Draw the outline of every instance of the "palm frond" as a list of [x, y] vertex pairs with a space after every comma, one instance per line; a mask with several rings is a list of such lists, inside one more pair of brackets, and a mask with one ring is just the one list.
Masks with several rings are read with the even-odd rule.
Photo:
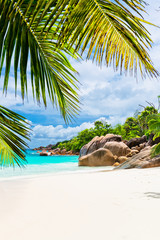
[[149, 128], [153, 133], [157, 134], [157, 132], [160, 132], [160, 114], [154, 114], [152, 115], [147, 118], [148, 122]]
[[154, 157], [160, 154], [160, 143], [156, 144], [153, 148], [152, 146], [151, 152], [151, 156]]
[[[66, 1], [66, 12], [69, 12], [65, 21], [59, 23], [57, 29], [60, 29], [60, 25], [62, 25], [59, 35], [59, 39], [60, 44], [66, 43], [70, 46], [74, 47], [76, 51], [81, 51], [82, 54], [87, 51], [87, 59], [91, 58], [101, 65], [104, 58], [107, 66], [113, 64], [114, 69], [127, 72], [128, 71], [136, 76], [138, 71], [140, 71], [143, 78], [147, 75], [153, 77], [157, 77], [158, 73], [155, 69], [149, 55], [146, 50], [151, 47], [152, 40], [149, 33], [145, 27], [144, 23], [150, 24], [141, 17], [140, 12], [145, 10], [145, 2], [138, 0], [128, 1], [130, 0], [124, 0], [120, 1], [116, 0], [111, 1], [109, 0], [78, 0], [76, 1]], [[140, 16], [137, 17], [137, 12]]]
[[74, 76], [76, 71], [70, 64], [65, 55], [77, 56], [78, 52], [82, 53], [87, 52], [87, 59], [91, 58], [101, 65], [104, 58], [107, 66], [113, 64], [114, 69], [128, 71], [132, 74], [140, 71], [144, 78], [146, 75], [158, 77], [158, 73], [155, 69], [147, 52], [151, 45], [152, 41], [148, 32], [144, 25], [147, 23], [142, 17], [140, 13], [145, 10], [145, 2], [142, 0], [112, 0], [114, 1], [106, 0], [49, 0], [45, 1], [41, 0], [17, 0], [0, 1], [0, 71], [5, 63], [4, 92], [7, 92], [12, 55], [14, 56], [15, 88], [17, 92], [17, 77], [18, 67], [20, 67], [20, 78], [22, 99], [26, 96], [28, 91], [27, 70], [28, 63], [30, 62], [30, 68], [31, 82], [33, 95], [39, 104], [41, 97], [45, 106], [47, 105], [47, 93], [53, 105], [59, 108], [63, 117], [66, 121], [79, 112], [79, 106], [77, 81]]
[[155, 113], [157, 114], [152, 114], [148, 116], [147, 115], [147, 120], [149, 123], [149, 121], [154, 119], [155, 120], [159, 120], [160, 118], [160, 113]]
[[29, 124], [27, 123], [25, 118], [18, 114], [4, 107], [0, 106], [0, 164], [1, 166], [6, 165], [14, 166], [17, 164], [18, 166], [22, 166], [26, 163], [25, 154], [25, 150], [28, 146], [25, 140], [29, 140], [29, 133], [30, 129], [29, 128]]
[[149, 125], [150, 130], [156, 132], [156, 131], [160, 131], [160, 119], [159, 121], [155, 120], [150, 120]]
[[77, 85], [78, 83], [74, 75], [76, 72], [67, 59], [66, 55], [77, 56], [73, 53], [73, 49], [68, 50], [66, 46], [57, 48], [56, 44], [58, 33], [56, 33], [53, 39], [54, 30], [57, 24], [60, 20], [62, 16], [57, 16], [54, 24], [48, 33], [46, 35], [45, 26], [53, 14], [55, 5], [57, 4], [57, 1], [38, 1], [34, 0], [30, 1], [25, 0], [13, 1], [8, 0], [4, 1], [0, 1], [0, 61], [1, 71], [5, 62], [5, 74], [3, 91], [7, 92], [9, 80], [9, 76], [11, 64], [12, 56], [14, 56], [15, 89], [17, 93], [17, 80], [18, 82], [17, 73], [20, 67], [20, 72], [21, 94], [23, 99], [27, 94], [28, 90], [27, 71], [27, 67], [30, 61], [30, 72], [33, 98], [34, 96], [39, 104], [42, 99], [45, 106], [47, 106], [47, 95], [48, 95], [53, 105], [60, 109], [62, 115], [66, 121], [79, 112], [79, 103], [77, 91], [78, 89]]
[[[156, 140], [156, 138], [160, 137], [160, 114], [158, 113], [159, 114], [154, 114], [150, 116], [149, 116], [147, 120], [149, 121], [148, 123], [149, 129], [153, 134], [154, 132], [154, 136], [153, 140]], [[153, 157], [159, 154], [160, 154], [160, 143], [157, 144], [153, 147], [152, 148], [151, 154], [152, 156]]]

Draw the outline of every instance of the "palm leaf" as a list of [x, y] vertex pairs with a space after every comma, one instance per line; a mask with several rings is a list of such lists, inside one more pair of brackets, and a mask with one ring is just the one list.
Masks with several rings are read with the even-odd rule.
[[27, 123], [25, 118], [18, 114], [17, 114], [10, 110], [4, 107], [0, 106], [0, 166], [7, 165], [15, 166], [16, 163], [18, 166], [22, 166], [26, 163], [25, 154], [25, 150], [28, 146], [25, 140], [29, 140], [29, 124]]
[[160, 154], [160, 143], [156, 144], [153, 148], [152, 146], [151, 155], [153, 157], [154, 157]]
[[[159, 114], [154, 114], [148, 117], [149, 123], [148, 122], [149, 128], [149, 130], [153, 133], [155, 134], [153, 140], [154, 140], [159, 137], [160, 137], [160, 114], [158, 113]], [[156, 156], [156, 155], [160, 154], [160, 143], [159, 143], [155, 145], [152, 149], [151, 153], [152, 157]]]
[[67, 59], [66, 55], [76, 56], [78, 55], [73, 54], [73, 49], [68, 50], [67, 45], [57, 48], [56, 44], [58, 33], [56, 33], [53, 40], [53, 35], [57, 22], [61, 21], [61, 16], [56, 14], [56, 18], [54, 24], [46, 35], [45, 26], [52, 15], [52, 13], [57, 1], [33, 1], [22, 0], [16, 1], [5, 0], [0, 2], [0, 61], [1, 71], [5, 62], [5, 74], [3, 91], [7, 92], [9, 80], [9, 76], [12, 56], [14, 55], [15, 88], [15, 92], [17, 92], [17, 73], [20, 66], [20, 73], [21, 93], [23, 100], [27, 94], [28, 90], [27, 71], [27, 67], [30, 61], [31, 70], [30, 72], [33, 97], [40, 103], [41, 99], [46, 107], [47, 105], [46, 99], [48, 95], [53, 105], [60, 109], [60, 111], [65, 120], [67, 121], [79, 111], [79, 103], [77, 91], [78, 89], [77, 85], [78, 83], [74, 75], [76, 72]]
[[45, 1], [41, 0], [17, 0], [19, 1], [10, 0], [0, 1], [0, 65], [2, 69], [5, 60], [6, 65], [4, 83], [4, 91], [6, 92], [8, 87], [10, 67], [13, 54], [14, 54], [15, 84], [15, 90], [17, 87], [17, 73], [19, 65], [20, 67], [20, 75], [22, 99], [27, 95], [27, 65], [30, 61], [31, 69], [31, 82], [33, 95], [39, 104], [42, 98], [44, 105], [47, 106], [46, 96], [48, 95], [53, 105], [59, 108], [64, 119], [68, 120], [79, 111], [79, 104], [77, 92], [77, 82], [74, 76], [75, 71], [68, 61], [65, 55], [75, 56], [74, 53], [81, 52], [81, 54], [87, 51], [87, 59], [91, 58], [101, 65], [104, 58], [107, 66], [113, 64], [114, 68], [124, 70], [136, 75], [137, 71], [141, 72], [142, 76], [150, 75], [151, 77], [159, 75], [154, 68], [146, 49], [150, 47], [152, 42], [150, 35], [144, 25], [145, 21], [139, 13], [145, 10], [145, 2], [140, 0], [125, 0], [121, 1], [115, 0], [111, 1], [107, 0], [49, 0]]
[[[76, 1], [66, 1], [66, 9], [69, 13], [62, 25], [59, 35], [59, 44], [68, 43], [69, 46], [73, 46], [77, 50], [81, 51], [82, 54], [87, 51], [87, 59], [91, 58], [101, 65], [104, 58], [107, 66], [113, 64], [114, 69], [116, 70], [120, 67], [120, 70], [130, 71], [131, 74], [141, 72], [142, 77], [146, 77], [146, 75], [153, 77], [153, 76], [157, 77], [158, 73], [153, 66], [152, 62], [146, 50], [151, 46], [152, 41], [148, 32], [144, 25], [144, 23], [150, 24], [142, 18], [139, 11], [144, 11], [145, 6], [144, 1], [136, 0], [131, 1], [125, 0], [120, 1], [116, 0], [111, 1], [109, 0], [78, 0]], [[61, 22], [56, 29], [60, 29]], [[139, 14], [138, 18], [134, 13], [134, 12]], [[73, 9], [69, 12], [68, 8]], [[128, 11], [130, 7], [131, 11]], [[126, 3], [127, 9], [125, 6]], [[73, 7], [75, 3], [75, 7]]]
[[157, 134], [159, 131], [160, 133], [160, 114], [155, 114], [148, 116], [147, 120], [148, 120], [149, 129], [154, 133]]
[[153, 119], [154, 120], [150, 120], [149, 125], [150, 130], [155, 131], [153, 132], [160, 131], [160, 118], [158, 121]]

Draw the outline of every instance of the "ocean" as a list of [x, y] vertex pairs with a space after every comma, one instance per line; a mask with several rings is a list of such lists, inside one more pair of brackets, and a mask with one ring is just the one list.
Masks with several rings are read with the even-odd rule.
[[64, 156], [59, 155], [49, 156], [40, 156], [36, 151], [32, 150], [26, 150], [26, 158], [28, 163], [26, 164], [24, 168], [19, 168], [17, 165], [15, 168], [11, 167], [4, 167], [0, 168], [0, 178], [21, 177], [27, 177], [36, 176], [40, 174], [66, 174], [84, 172], [93, 171], [97, 171], [103, 169], [110, 170], [113, 168], [111, 167], [79, 167], [78, 164], [78, 157], [80, 156]]

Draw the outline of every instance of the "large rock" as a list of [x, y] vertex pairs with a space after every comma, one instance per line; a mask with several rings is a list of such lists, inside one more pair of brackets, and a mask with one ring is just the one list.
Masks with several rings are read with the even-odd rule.
[[53, 150], [49, 153], [51, 153], [51, 156], [56, 155], [56, 154]]
[[35, 150], [42, 150], [46, 147], [41, 146], [37, 148], [32, 149]]
[[87, 155], [89, 149], [94, 142], [96, 142], [99, 138], [99, 136], [94, 137], [88, 144], [87, 144], [82, 147], [80, 151], [80, 157], [86, 155]]
[[133, 156], [125, 162], [115, 168], [118, 169], [123, 169], [140, 168], [145, 168], [156, 167], [160, 166], [160, 155], [157, 156], [153, 158], [151, 158], [151, 147], [146, 147], [137, 154]]
[[147, 142], [147, 138], [145, 135], [139, 138], [133, 138], [126, 143], [129, 148], [136, 147], [134, 146], [139, 146], [140, 144], [145, 143]]
[[106, 144], [104, 143], [114, 141], [117, 142], [121, 142], [122, 141], [122, 137], [119, 135], [110, 134], [106, 134], [106, 136], [105, 136], [101, 139], [99, 144], [99, 148], [101, 148]]
[[42, 151], [41, 153], [40, 151], [40, 156], [50, 156], [52, 154], [50, 152]]
[[66, 151], [67, 153], [66, 149], [62, 149], [61, 151], [61, 155], [66, 155]]
[[55, 150], [54, 148], [54, 153], [58, 155], [62, 153], [61, 152], [60, 148], [56, 148]]
[[112, 141], [113, 142], [109, 142], [105, 143], [104, 147], [105, 149], [109, 149], [112, 153], [114, 155], [119, 156], [117, 157], [124, 156], [125, 156], [131, 152], [131, 150], [126, 144], [122, 142], [118, 142]]
[[118, 163], [120, 164], [128, 160], [129, 159], [125, 156], [120, 156], [118, 159]]
[[90, 154], [83, 156], [79, 158], [79, 166], [112, 166], [115, 162], [115, 160], [113, 154], [107, 149], [101, 148], [97, 150]]
[[93, 152], [98, 149], [103, 147], [104, 146], [106, 142], [115, 141], [119, 142], [123, 140], [122, 139], [121, 136], [112, 134], [108, 134], [105, 136], [100, 136], [102, 137], [97, 136], [93, 138], [90, 142], [82, 147], [80, 151], [80, 157], [84, 156]]
[[[75, 155], [73, 151], [71, 150], [67, 152], [66, 151], [66, 155]], [[79, 155], [79, 154], [78, 153], [78, 155]]]
[[103, 136], [96, 138], [89, 147], [87, 151], [87, 154], [89, 154], [100, 148], [100, 144], [101, 140], [105, 137]]

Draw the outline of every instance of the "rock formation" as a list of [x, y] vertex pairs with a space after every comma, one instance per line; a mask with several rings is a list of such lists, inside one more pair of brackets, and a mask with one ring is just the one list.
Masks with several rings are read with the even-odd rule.
[[136, 147], [134, 146], [139, 146], [140, 144], [145, 143], [147, 142], [147, 138], [145, 135], [139, 138], [133, 138], [126, 143], [129, 148]]
[[153, 158], [151, 156], [151, 146], [153, 142], [153, 137], [149, 139], [149, 142], [147, 142], [147, 137], [145, 136], [138, 138], [134, 138], [129, 141], [122, 142], [121, 136], [110, 134], [108, 134], [104, 137], [96, 137], [92, 139], [89, 143], [82, 147], [80, 153], [79, 162], [79, 166], [113, 166], [117, 169], [141, 168], [155, 167], [160, 166], [160, 155]]
[[118, 142], [113, 141], [105, 143], [104, 147], [105, 149], [109, 149], [111, 151], [113, 155], [115, 155], [119, 157], [121, 156], [125, 156], [131, 152], [131, 150], [125, 143], [121, 142]]
[[125, 156], [120, 156], [119, 158], [118, 156], [117, 162], [120, 164], [128, 160], [129, 159]]
[[115, 141], [119, 142], [122, 141], [122, 137], [118, 135], [110, 134], [105, 135], [107, 136], [103, 136], [99, 137], [97, 136], [93, 138], [90, 142], [82, 147], [80, 151], [80, 157], [84, 156], [93, 152], [98, 149], [103, 147], [104, 146], [106, 142]]
[[152, 158], [151, 155], [151, 147], [149, 146], [142, 150], [137, 154], [133, 156], [123, 163], [119, 165], [116, 169], [122, 169], [139, 168], [143, 168], [156, 167], [160, 166], [160, 155], [157, 156]]
[[[160, 138], [153, 140], [153, 134], [150, 135], [148, 142], [147, 141], [147, 137], [143, 136], [138, 138], [134, 138], [128, 141], [124, 140], [122, 142], [122, 137], [118, 135], [110, 134], [105, 135], [107, 136], [100, 136], [102, 137], [97, 136], [92, 139], [89, 143], [85, 145], [81, 148], [80, 152], [79, 161], [79, 166], [113, 166], [117, 169], [141, 168], [155, 167], [160, 166], [160, 155], [153, 158], [151, 156], [151, 147], [155, 144], [160, 143]], [[37, 148], [43, 151], [39, 152], [40, 156], [61, 155], [79, 155], [79, 154], [72, 151], [66, 151], [66, 149], [59, 149], [61, 148], [52, 149], [53, 145], [49, 145], [45, 148], [43, 147]]]
[[50, 156], [51, 154], [51, 153], [46, 151], [42, 151], [41, 153], [40, 151], [40, 156]]
[[115, 162], [114, 156], [113, 155], [110, 150], [102, 148], [99, 149], [87, 155], [83, 156], [79, 158], [79, 166], [112, 166]]
[[36, 152], [40, 154], [40, 156], [45, 156], [60, 155], [79, 155], [79, 152], [77, 152], [71, 151], [73, 150], [67, 151], [66, 149], [62, 149], [62, 151], [60, 148], [52, 149], [47, 149], [47, 151], [44, 147], [42, 150], [42, 152], [38, 151]]

